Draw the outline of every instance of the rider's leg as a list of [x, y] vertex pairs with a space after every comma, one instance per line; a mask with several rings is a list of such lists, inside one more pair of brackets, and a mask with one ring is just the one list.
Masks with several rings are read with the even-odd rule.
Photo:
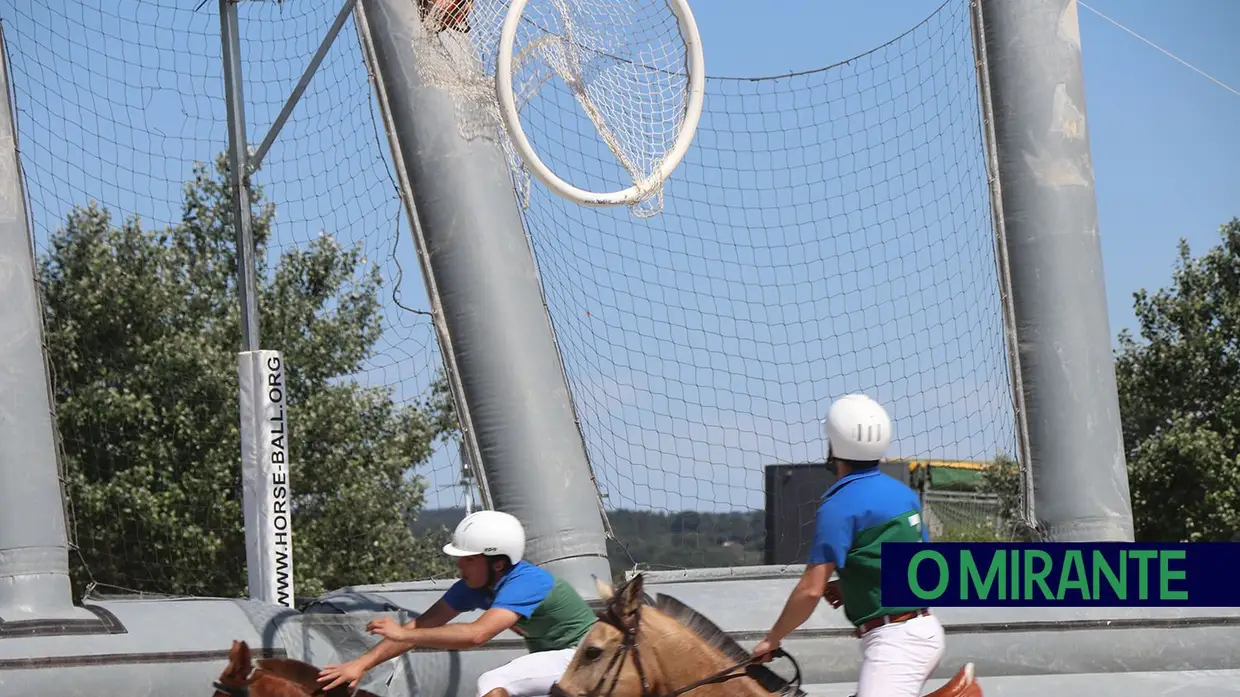
[[548, 694], [553, 684], [561, 677], [571, 661], [576, 649], [572, 648], [563, 650], [535, 652], [524, 655], [479, 676], [476, 691], [477, 697], [540, 697]]
[[934, 615], [926, 615], [901, 623], [883, 626], [869, 632], [861, 638], [863, 657], [856, 697], [919, 697], [924, 683], [941, 659], [945, 648], [945, 635], [942, 625]]

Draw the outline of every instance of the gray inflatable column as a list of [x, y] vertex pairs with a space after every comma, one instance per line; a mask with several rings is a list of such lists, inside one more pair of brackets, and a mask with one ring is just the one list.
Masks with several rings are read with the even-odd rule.
[[67, 524], [59, 474], [48, 373], [43, 348], [42, 315], [34, 278], [34, 256], [25, 205], [4, 47], [0, 44], [0, 81], [3, 85], [3, 108], [0, 114], [0, 638], [7, 632], [29, 635], [60, 633], [65, 620], [85, 620], [92, 624], [98, 619], [92, 613], [73, 605], [68, 568]]
[[1016, 396], [1032, 483], [1033, 515], [1041, 532], [1051, 541], [1131, 541], [1134, 534], [1107, 309], [1086, 110], [1076, 0], [980, 0], [974, 20], [993, 175], [1000, 250], [1010, 282], [1009, 341], [1021, 387]]
[[492, 508], [515, 514], [527, 528], [527, 557], [593, 598], [593, 575], [610, 578], [599, 498], [592, 477], [527, 236], [524, 231], [503, 150], [494, 138], [461, 138], [453, 95], [425, 83], [417, 70], [419, 40], [423, 32], [416, 5], [408, 0], [360, 0], [355, 12], [364, 48], [370, 55], [380, 102], [386, 105], [396, 166], [407, 174], [406, 202], [412, 213], [413, 230], [447, 365], [452, 369], [467, 448]]

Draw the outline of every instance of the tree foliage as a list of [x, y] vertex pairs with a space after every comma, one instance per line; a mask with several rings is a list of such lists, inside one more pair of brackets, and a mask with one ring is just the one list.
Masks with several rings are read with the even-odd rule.
[[626, 510], [609, 510], [608, 516], [617, 539], [608, 541], [607, 548], [614, 578], [620, 578], [625, 571], [635, 567], [653, 569], [707, 568], [756, 565], [764, 563], [765, 531], [765, 516], [762, 511], [724, 512], [719, 513], [688, 511], [674, 513]]
[[1024, 502], [1021, 489], [1021, 473], [1018, 461], [1008, 454], [999, 454], [982, 470], [981, 487], [984, 491], [997, 495], [999, 500], [999, 516], [1006, 528], [997, 534], [998, 539], [1013, 541], [1030, 541], [1035, 537], [1024, 518]]
[[[93, 204], [71, 210], [39, 265], [48, 352], [75, 534], [83, 563], [73, 565], [78, 588], [89, 581], [142, 591], [235, 596], [246, 590], [241, 492], [236, 354], [240, 346], [232, 201], [224, 158], [210, 168], [199, 164], [185, 187], [180, 224], [151, 230], [135, 218], [114, 224], [110, 212]], [[275, 209], [256, 187], [251, 189], [263, 347], [279, 348], [285, 354], [288, 394], [296, 591], [303, 596], [343, 585], [422, 577], [445, 570], [435, 539], [413, 536], [408, 524], [423, 506], [425, 481], [409, 472], [429, 458], [435, 441], [457, 428], [445, 387], [437, 383], [421, 405], [398, 405], [387, 388], [364, 387], [347, 378], [372, 355], [381, 333], [380, 276], [356, 248], [345, 248], [326, 233], [300, 249], [285, 249], [270, 269], [265, 256]]]
[[[763, 511], [711, 512], [684, 511], [677, 513], [624, 509], [608, 511], [608, 517], [616, 539], [608, 539], [606, 544], [613, 580], [621, 583], [626, 572], [635, 568], [655, 570], [759, 565], [764, 563], [765, 526]], [[464, 508], [428, 509], [415, 526], [415, 532], [453, 525], [465, 515]]]
[[1120, 333], [1116, 369], [1137, 538], [1148, 541], [1199, 541], [1228, 540], [1240, 530], [1240, 218], [1221, 226], [1221, 242], [1199, 257], [1192, 257], [1187, 242], [1181, 239], [1170, 286], [1152, 294], [1144, 290], [1134, 293], [1134, 307], [1139, 327], [1139, 342], [1126, 329]]

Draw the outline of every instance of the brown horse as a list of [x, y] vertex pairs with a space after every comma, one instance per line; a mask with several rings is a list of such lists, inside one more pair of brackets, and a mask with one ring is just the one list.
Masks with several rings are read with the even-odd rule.
[[[581, 643], [567, 669], [551, 690], [551, 697], [680, 697], [690, 692], [692, 697], [806, 697], [799, 685], [799, 668], [792, 684], [753, 660], [753, 656], [711, 621], [673, 598], [657, 595], [654, 606], [643, 602], [642, 575], [638, 575], [615, 591], [599, 580], [599, 596], [607, 603], [598, 622]], [[982, 697], [980, 685], [974, 680], [972, 663], [967, 665], [942, 687], [925, 697]]]
[[339, 686], [325, 692], [318, 681], [319, 669], [307, 663], [292, 659], [260, 659], [256, 668], [253, 663], [250, 649], [245, 641], [233, 641], [229, 654], [229, 663], [214, 684], [216, 697], [378, 697], [367, 690], [349, 691], [346, 686]]

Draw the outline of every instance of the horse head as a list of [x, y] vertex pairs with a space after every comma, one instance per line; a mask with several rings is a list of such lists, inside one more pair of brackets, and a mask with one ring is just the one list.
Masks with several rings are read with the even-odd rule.
[[[551, 697], [681, 697], [691, 693], [691, 697], [807, 697], [800, 688], [799, 671], [791, 683], [764, 666], [752, 662], [753, 656], [709, 619], [674, 598], [657, 594], [653, 605], [646, 603], [640, 574], [616, 589], [596, 578], [598, 594], [605, 604], [597, 622], [580, 644], [567, 669], [551, 689]], [[961, 668], [947, 683], [925, 697], [983, 697], [971, 663]]]
[[233, 641], [229, 654], [228, 664], [215, 683], [215, 697], [378, 697], [371, 692], [362, 689], [352, 692], [342, 685], [324, 692], [318, 680], [320, 669], [306, 662], [284, 658], [262, 658], [254, 665], [250, 648], [245, 641]]
[[614, 591], [608, 583], [596, 579], [599, 596], [606, 602], [598, 621], [582, 641], [563, 675], [552, 687], [552, 697], [677, 697], [692, 692], [694, 697], [769, 697], [774, 694], [790, 697], [804, 697], [804, 693], [766, 668], [751, 662], [753, 656], [711, 621], [674, 598], [658, 595], [653, 605], [644, 602], [643, 577], [639, 574]]
[[233, 640], [229, 653], [227, 665], [213, 685], [215, 689], [214, 697], [248, 697], [248, 687], [253, 667], [251, 651], [246, 642]]

